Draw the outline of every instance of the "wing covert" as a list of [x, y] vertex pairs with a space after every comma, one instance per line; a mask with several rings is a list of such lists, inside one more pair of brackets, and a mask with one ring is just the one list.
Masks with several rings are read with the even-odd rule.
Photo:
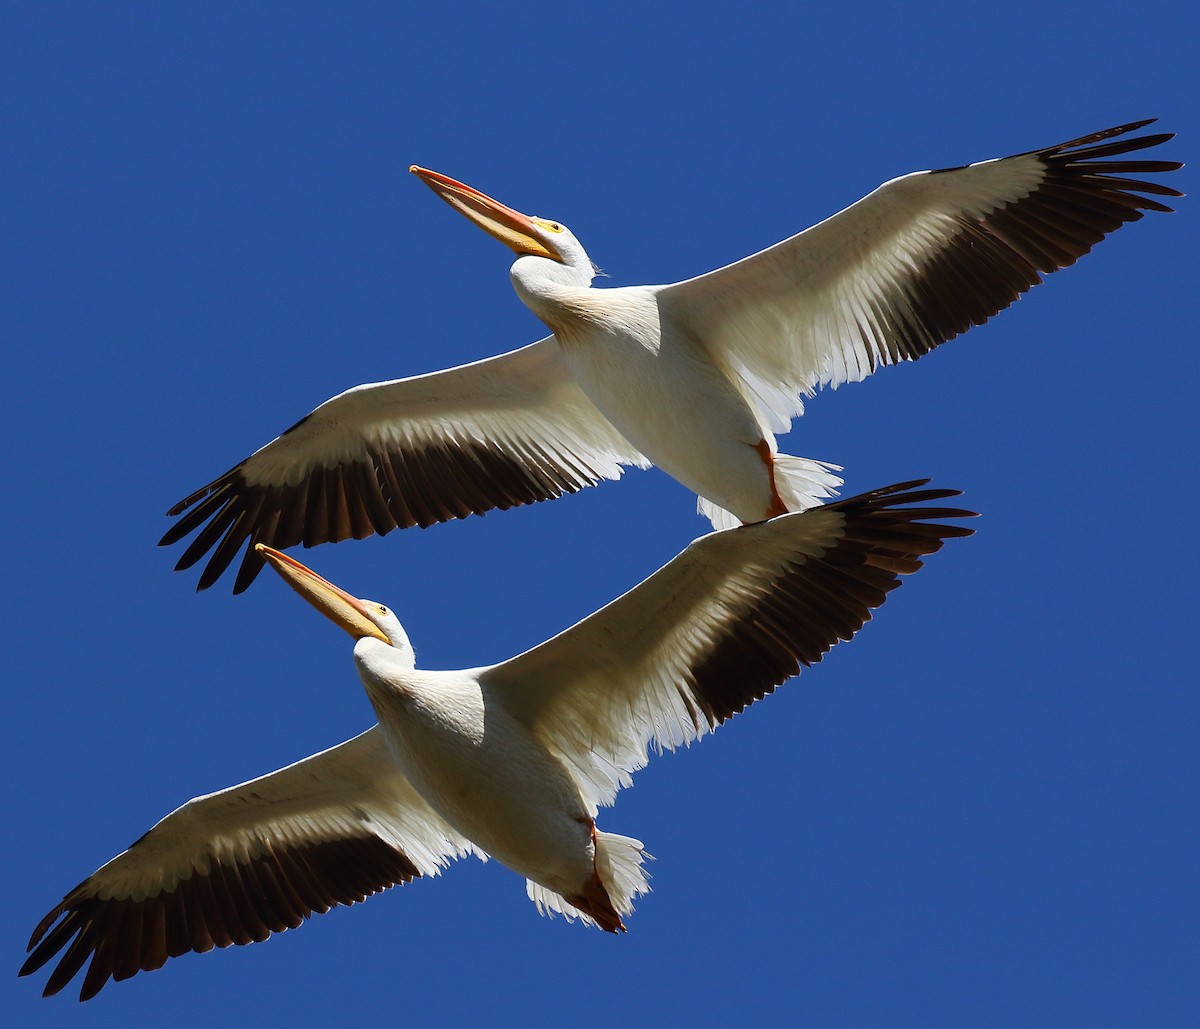
[[544, 644], [479, 674], [482, 682], [569, 764], [590, 802], [605, 805], [646, 761], [648, 747], [674, 749], [703, 735], [820, 658], [839, 640], [851, 639], [904, 576], [921, 568], [921, 557], [938, 551], [946, 538], [969, 535], [973, 530], [937, 520], [972, 517], [968, 510], [920, 505], [958, 495], [956, 490], [922, 489], [923, 480], [888, 487], [843, 501], [704, 536], [633, 590]]
[[233, 592], [245, 591], [263, 566], [253, 546], [260, 541], [279, 550], [386, 533], [395, 528], [421, 526], [553, 498], [622, 474], [622, 465], [647, 466], [646, 460], [600, 413], [572, 380], [553, 336], [519, 350], [452, 369], [409, 378], [359, 386], [334, 397], [240, 464], [171, 508], [168, 514], [179, 519], [159, 542], [167, 546], [197, 532], [175, 567], [182, 571], [209, 555], [197, 589], [211, 586], [245, 547]]
[[1123, 224], [1143, 218], [1143, 211], [1171, 211], [1165, 204], [1142, 194], [1183, 196], [1173, 188], [1131, 176], [1176, 170], [1180, 162], [1126, 159], [1126, 154], [1159, 145], [1173, 137], [1168, 132], [1115, 140], [1154, 121], [1150, 119], [1109, 129], [1047, 148], [953, 169], [919, 172], [893, 179], [833, 217], [742, 261], [663, 289], [659, 300], [731, 370], [769, 389], [782, 385], [791, 395], [791, 416], [803, 410], [801, 398], [821, 387], [862, 379], [878, 367], [917, 358], [1005, 308], [1047, 274], [1071, 264]]
[[169, 957], [264, 940], [272, 933], [299, 926], [309, 916], [438, 871], [451, 859], [475, 848], [433, 812], [396, 767], [377, 726], [347, 742], [253, 781], [189, 801], [77, 886], [36, 927], [29, 944], [30, 955], [18, 974], [26, 976], [59, 957], [43, 995], [57, 994], [90, 960], [79, 999], [93, 997], [107, 982], [161, 967]]

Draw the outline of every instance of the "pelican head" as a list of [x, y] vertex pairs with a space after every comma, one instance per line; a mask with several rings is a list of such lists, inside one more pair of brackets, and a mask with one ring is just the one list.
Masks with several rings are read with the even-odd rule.
[[357, 641], [369, 639], [381, 641], [396, 649], [411, 665], [415, 663], [413, 648], [405, 631], [394, 613], [386, 606], [377, 602], [356, 598], [326, 580], [298, 561], [262, 543], [258, 543], [255, 548], [287, 584], [319, 611], [347, 632]]
[[[572, 285], [588, 285], [594, 276], [595, 267], [581, 244], [571, 231], [559, 222], [523, 214], [452, 178], [414, 165], [409, 169], [453, 208], [518, 254], [517, 262], [513, 266], [513, 277], [519, 281], [527, 277], [523, 272], [534, 261], [530, 277], [540, 277]], [[557, 272], [545, 262], [560, 266]]]

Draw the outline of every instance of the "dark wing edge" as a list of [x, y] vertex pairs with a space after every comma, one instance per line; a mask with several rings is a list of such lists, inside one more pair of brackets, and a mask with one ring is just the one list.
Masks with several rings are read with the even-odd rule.
[[[977, 512], [951, 507], [914, 506], [959, 496], [961, 491], [937, 488], [919, 489], [929, 482], [928, 478], [887, 486], [812, 510], [841, 513], [845, 531], [824, 553], [788, 563], [777, 579], [728, 625], [721, 637], [689, 673], [687, 685], [711, 730], [816, 662], [839, 642], [851, 640], [902, 579], [923, 567], [923, 558], [940, 550], [947, 539], [970, 536], [975, 530], [957, 524], [941, 524], [938, 520], [977, 517]], [[805, 512], [781, 517], [803, 518]]]
[[559, 497], [622, 474], [622, 465], [648, 465], [644, 457], [606, 420], [574, 381], [553, 336], [513, 352], [433, 373], [356, 387], [325, 402], [281, 436], [167, 511], [179, 520], [161, 537], [160, 546], [170, 545], [197, 531], [175, 567], [187, 570], [211, 552], [197, 588], [203, 590], [215, 583], [245, 546], [233, 592], [244, 592], [264, 566], [253, 545], [262, 542], [278, 550], [385, 534], [397, 528], [420, 527]]
[[[1158, 133], [1107, 142], [1157, 121], [1146, 119], [1096, 132], [1067, 142], [999, 160], [1035, 158], [1044, 168], [1042, 181], [1028, 195], [1002, 205], [976, 218], [960, 216], [958, 233], [926, 257], [905, 288], [905, 301], [881, 306], [875, 313], [883, 353], [867, 348], [873, 372], [877, 357], [888, 363], [915, 359], [997, 314], [1042, 280], [1042, 276], [1072, 265], [1108, 235], [1127, 223], [1142, 219], [1144, 211], [1173, 212], [1172, 208], [1144, 194], [1182, 198], [1183, 192], [1157, 182], [1127, 177], [1178, 170], [1182, 162], [1161, 160], [1106, 160], [1163, 144], [1174, 137], [1174, 133]], [[933, 177], [960, 169], [944, 169], [925, 173]]]
[[88, 879], [69, 893], [35, 928], [27, 949], [31, 952], [18, 973], [21, 977], [34, 973], [63, 952], [42, 993], [47, 997], [57, 993], [91, 960], [80, 990], [81, 1002], [94, 997], [109, 980], [120, 981], [163, 966], [170, 957], [266, 940], [271, 934], [300, 926], [312, 913], [323, 913], [336, 905], [351, 905], [387, 888], [421, 877], [419, 869], [404, 853], [373, 834], [291, 845], [262, 841], [261, 853], [228, 862], [210, 857], [207, 872], [199, 870], [170, 889], [139, 899], [98, 896]]
[[550, 640], [482, 673], [515, 713], [567, 763], [590, 804], [606, 806], [653, 754], [692, 743], [820, 659], [838, 642], [851, 640], [904, 577], [922, 568], [923, 558], [940, 550], [947, 539], [972, 535], [973, 530], [955, 522], [977, 513], [935, 503], [961, 494], [957, 490], [926, 488], [927, 479], [891, 485], [850, 498], [766, 521], [718, 531], [700, 538], [638, 586]]
[[553, 499], [597, 483], [610, 476], [582, 459], [567, 463], [531, 441], [504, 446], [486, 439], [445, 440], [417, 447], [374, 450], [366, 459], [313, 469], [295, 485], [249, 484], [240, 464], [171, 508], [167, 516], [180, 517], [158, 543], [170, 546], [202, 526], [175, 566], [176, 571], [187, 570], [212, 551], [196, 589], [205, 590], [217, 581], [245, 546], [232, 592], [241, 593], [249, 587], [265, 564], [253, 547], [260, 542], [279, 550], [386, 534], [397, 528], [428, 527], [438, 523]]
[[1179, 169], [1182, 162], [1126, 157], [1174, 138], [1171, 132], [1119, 138], [1155, 121], [1147, 118], [1044, 148], [960, 167], [912, 173], [893, 179], [837, 214], [765, 250], [720, 269], [665, 287], [659, 296], [740, 375], [782, 394], [783, 418], [801, 412], [799, 398], [825, 386], [861, 380], [879, 368], [920, 357], [1007, 308], [1050, 273], [1074, 263], [1110, 233], [1150, 211], [1173, 210], [1153, 196], [1178, 197], [1181, 191], [1139, 176]]

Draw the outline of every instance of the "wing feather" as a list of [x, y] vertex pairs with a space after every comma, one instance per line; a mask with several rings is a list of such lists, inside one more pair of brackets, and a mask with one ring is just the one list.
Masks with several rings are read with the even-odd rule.
[[394, 528], [420, 526], [549, 499], [622, 475], [622, 465], [648, 466], [645, 458], [604, 418], [573, 381], [552, 336], [509, 354], [427, 375], [360, 386], [334, 397], [259, 451], [169, 510], [178, 520], [163, 536], [159, 545], [170, 545], [197, 531], [175, 567], [186, 570], [209, 555], [198, 588], [212, 586], [245, 547], [233, 592], [246, 590], [264, 565], [253, 544], [263, 542], [279, 550], [386, 533]]
[[791, 416], [802, 411], [801, 397], [823, 387], [861, 379], [881, 366], [915, 359], [1002, 310], [1049, 273], [1072, 264], [1109, 233], [1150, 211], [1170, 211], [1169, 207], [1144, 195], [1182, 196], [1176, 189], [1132, 176], [1176, 170], [1180, 162], [1157, 160], [1099, 160], [1157, 146], [1173, 137], [1168, 132], [1116, 139], [1151, 123], [1152, 119], [1112, 128], [1054, 146], [954, 169], [919, 172], [893, 179], [842, 212], [793, 237], [737, 263], [661, 290], [660, 303], [729, 370], [750, 380], [781, 384], [792, 394]]
[[58, 992], [91, 960], [81, 988], [81, 1001], [94, 996], [107, 982], [161, 967], [168, 957], [264, 940], [338, 904], [351, 904], [384, 889], [439, 871], [451, 859], [476, 849], [434, 813], [395, 766], [378, 726], [343, 744], [258, 779], [186, 803], [70, 892], [35, 928], [20, 976], [31, 974], [63, 952], [44, 989], [47, 996]]
[[895, 485], [836, 503], [704, 536], [632, 591], [542, 645], [479, 674], [482, 683], [571, 767], [591, 804], [606, 804], [647, 760], [648, 748], [671, 749], [696, 739], [823, 656], [839, 640], [850, 640], [904, 575], [920, 569], [923, 557], [940, 549], [945, 540], [972, 532], [952, 521], [972, 516], [972, 512], [941, 506], [923, 506], [958, 493], [945, 489], [919, 489], [923, 481]]

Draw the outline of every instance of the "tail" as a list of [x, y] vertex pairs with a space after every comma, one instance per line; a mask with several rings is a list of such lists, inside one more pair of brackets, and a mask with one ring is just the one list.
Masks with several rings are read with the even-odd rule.
[[[773, 455], [773, 472], [776, 489], [789, 512], [799, 512], [819, 505], [823, 499], [834, 497], [844, 480], [834, 473], [843, 469], [834, 464], [777, 453]], [[743, 524], [737, 517], [700, 496], [696, 507], [699, 513], [709, 518], [715, 531], [730, 528]]]
[[595, 878], [582, 893], [569, 900], [532, 880], [527, 880], [527, 894], [542, 914], [552, 918], [554, 913], [562, 914], [569, 922], [577, 918], [587, 924], [592, 924], [611, 932], [625, 931], [621, 918], [634, 910], [633, 899], [650, 891], [644, 862], [652, 859], [639, 840], [595, 830]]
[[596, 869], [614, 907], [620, 916], [628, 915], [634, 911], [633, 899], [650, 891], [648, 883], [649, 874], [643, 863], [654, 858], [644, 850], [643, 844], [639, 840], [596, 830]]

